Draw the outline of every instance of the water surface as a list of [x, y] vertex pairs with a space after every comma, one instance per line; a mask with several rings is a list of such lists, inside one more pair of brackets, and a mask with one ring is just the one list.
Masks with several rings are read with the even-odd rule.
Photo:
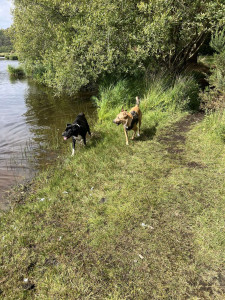
[[18, 66], [18, 62], [0, 59], [0, 208], [7, 208], [6, 192], [14, 184], [21, 183], [25, 180], [32, 178], [36, 172], [47, 165], [54, 163], [58, 153], [65, 147], [70, 147], [71, 141], [64, 142], [61, 136], [66, 124], [72, 122], [79, 112], [84, 112], [91, 126], [95, 115], [95, 108], [90, 100], [91, 94], [87, 93], [78, 94], [74, 97], [65, 96], [55, 97], [52, 90], [28, 80], [14, 80], [10, 79], [7, 69], [8, 64], [14, 66]]

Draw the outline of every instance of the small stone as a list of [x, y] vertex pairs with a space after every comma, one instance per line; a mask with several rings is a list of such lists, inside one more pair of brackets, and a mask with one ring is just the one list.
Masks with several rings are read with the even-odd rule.
[[144, 224], [146, 223], [141, 223], [141, 226], [145, 228], [147, 228], [153, 230], [155, 228], [150, 225]]

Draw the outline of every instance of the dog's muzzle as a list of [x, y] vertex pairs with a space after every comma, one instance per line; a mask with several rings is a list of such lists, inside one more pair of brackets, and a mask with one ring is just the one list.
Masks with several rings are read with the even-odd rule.
[[113, 123], [117, 125], [117, 126], [121, 124], [120, 122], [115, 122], [117, 121], [113, 120]]
[[69, 139], [65, 136], [65, 132], [63, 132], [62, 135], [63, 139], [65, 140]]

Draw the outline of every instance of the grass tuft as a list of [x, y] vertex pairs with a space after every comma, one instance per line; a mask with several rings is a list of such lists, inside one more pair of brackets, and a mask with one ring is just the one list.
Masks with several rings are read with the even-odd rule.
[[25, 77], [25, 73], [22, 67], [20, 66], [16, 68], [10, 65], [8, 65], [8, 71], [11, 77], [15, 78], [20, 79]]

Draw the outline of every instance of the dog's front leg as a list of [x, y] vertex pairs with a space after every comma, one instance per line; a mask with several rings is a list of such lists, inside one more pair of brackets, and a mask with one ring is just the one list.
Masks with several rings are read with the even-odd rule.
[[86, 136], [81, 137], [83, 138], [83, 142], [86, 147]]
[[72, 137], [72, 152], [71, 156], [74, 156], [75, 151], [75, 147], [76, 141], [75, 137]]
[[128, 134], [126, 129], [126, 125], [124, 125], [124, 130], [126, 141], [126, 145], [129, 145], [128, 138]]

